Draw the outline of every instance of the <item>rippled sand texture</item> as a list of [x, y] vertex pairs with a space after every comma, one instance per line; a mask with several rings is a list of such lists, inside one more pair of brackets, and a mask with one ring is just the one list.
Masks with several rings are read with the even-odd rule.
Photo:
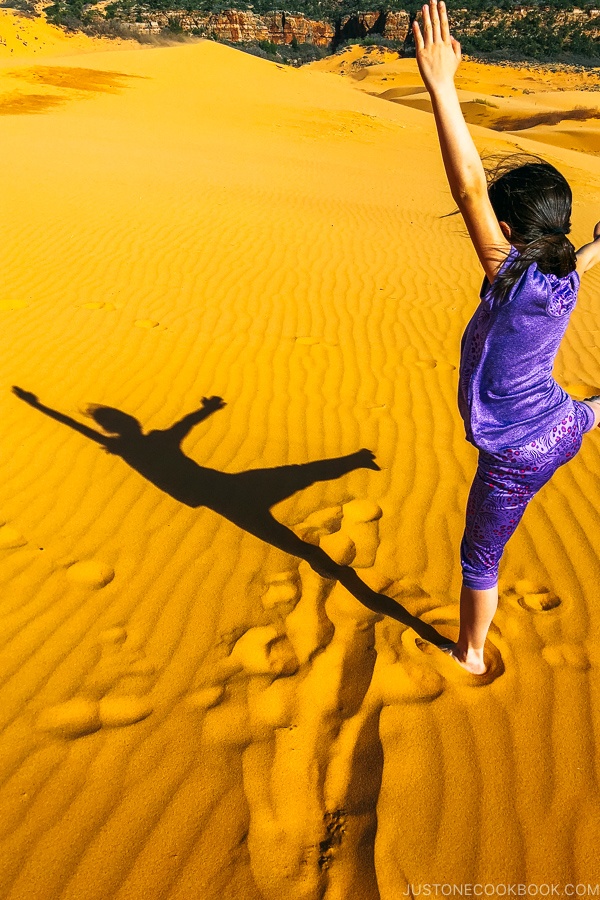
[[[408, 884], [599, 881], [597, 775], [599, 737], [598, 480], [600, 437], [594, 435], [530, 508], [502, 564], [501, 606], [489, 641], [490, 677], [480, 682], [405, 625], [377, 614], [275, 542], [316, 559], [317, 545], [340, 563], [353, 564], [367, 599], [380, 591], [448, 637], [456, 634], [460, 577], [457, 552], [475, 453], [464, 441], [455, 401], [460, 334], [476, 303], [481, 274], [445, 185], [431, 114], [355, 91], [339, 75], [286, 69], [209, 42], [157, 50], [113, 51], [0, 67], [0, 101], [14, 104], [2, 120], [0, 397], [3, 446], [0, 492], [1, 636], [0, 676], [1, 894], [11, 900], [218, 900], [398, 899]], [[587, 277], [556, 373], [577, 396], [600, 392], [600, 272]], [[574, 235], [581, 244], [600, 215], [600, 160], [536, 143], [572, 180], [575, 196]], [[480, 149], [534, 143], [474, 126]]]

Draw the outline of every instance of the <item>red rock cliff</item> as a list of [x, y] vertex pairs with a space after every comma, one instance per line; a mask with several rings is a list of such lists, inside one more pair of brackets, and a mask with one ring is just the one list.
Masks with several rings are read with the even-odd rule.
[[[234, 43], [266, 41], [276, 44], [290, 44], [295, 38], [298, 43], [308, 43], [322, 47], [328, 47], [336, 36], [336, 29], [330, 22], [313, 20], [304, 16], [275, 12], [257, 15], [250, 11], [225, 10], [219, 13], [203, 14], [174, 9], [167, 12], [154, 11], [142, 13], [143, 21], [124, 23], [130, 30], [148, 33], [158, 33], [176, 21], [182, 30]], [[343, 17], [338, 25], [337, 37], [343, 39], [378, 34], [391, 40], [404, 41], [407, 35], [409, 26], [409, 15], [405, 12], [366, 12]]]
[[264, 14], [259, 16], [249, 11], [226, 10], [220, 13], [208, 14], [194, 13], [178, 10], [174, 10], [167, 13], [153, 12], [144, 13], [144, 22], [126, 23], [130, 29], [141, 32], [157, 33], [168, 26], [175, 20], [184, 31], [199, 33], [204, 36], [228, 41], [233, 43], [252, 42], [264, 40], [276, 44], [290, 44], [295, 37], [298, 43], [309, 43], [323, 47], [331, 45], [335, 32], [333, 26], [327, 22], [311, 20], [303, 16], [276, 12]]

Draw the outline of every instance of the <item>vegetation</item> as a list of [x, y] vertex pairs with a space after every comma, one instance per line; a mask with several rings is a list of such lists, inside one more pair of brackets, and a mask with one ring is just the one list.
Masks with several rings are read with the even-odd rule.
[[[467, 54], [491, 59], [578, 63], [588, 65], [600, 65], [600, 16], [594, 9], [600, 0], [581, 0], [575, 6], [575, 0], [529, 0], [526, 10], [514, 0], [469, 0], [467, 11], [462, 4], [467, 0], [449, 0], [448, 5], [454, 31]], [[50, 21], [75, 29], [79, 28], [94, 33], [121, 33], [121, 22], [142, 22], [152, 17], [152, 12], [165, 14], [169, 21], [164, 33], [172, 37], [183, 34], [178, 13], [183, 12], [205, 14], [219, 12], [226, 9], [251, 10], [258, 15], [275, 10], [273, 0], [186, 0], [115, 0], [106, 7], [102, 16], [83, 0], [56, 0], [46, 11]], [[414, 18], [421, 5], [420, 0], [386, 0], [384, 5], [370, 4], [364, 0], [291, 0], [286, 12], [337, 24], [342, 17], [367, 9], [383, 12], [405, 10]], [[245, 48], [254, 54], [296, 65], [321, 57], [324, 53], [311, 45], [298, 44], [283, 46], [260, 41]], [[413, 53], [410, 30], [407, 40], [403, 46], [384, 41], [381, 35], [370, 35], [364, 40], [389, 46], [408, 56]], [[589, 11], [574, 22], [564, 16], [575, 9]], [[26, 4], [29, 0], [4, 0], [13, 4]]]
[[534, 10], [528, 10], [521, 18], [507, 13], [480, 23], [477, 28], [470, 28], [467, 23], [470, 14], [456, 14], [455, 29], [465, 52], [490, 58], [510, 60], [529, 60], [600, 64], [600, 41], [597, 35], [600, 31], [600, 15], [593, 15], [581, 22], [566, 21], [560, 10], [550, 16], [547, 10]]
[[294, 38], [291, 43], [286, 45], [279, 45], [268, 41], [250, 42], [252, 43], [230, 45], [256, 56], [280, 63], [298, 67], [314, 60], [323, 58], [328, 55], [327, 50], [308, 43], [298, 43]]

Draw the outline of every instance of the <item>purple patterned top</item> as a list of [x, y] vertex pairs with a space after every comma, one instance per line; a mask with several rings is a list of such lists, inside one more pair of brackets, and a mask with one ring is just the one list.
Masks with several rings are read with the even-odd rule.
[[[580, 278], [575, 271], [563, 278], [541, 273], [534, 262], [521, 277], [501, 305], [491, 295], [491, 286], [485, 277], [480, 294], [480, 304], [464, 332], [462, 340], [459, 386], [459, 407], [465, 426], [467, 440], [486, 452], [494, 453], [509, 447], [519, 447], [552, 430], [572, 411], [572, 400], [553, 378], [552, 373], [555, 358], [577, 298]], [[501, 272], [519, 252], [513, 247], [502, 266]]]

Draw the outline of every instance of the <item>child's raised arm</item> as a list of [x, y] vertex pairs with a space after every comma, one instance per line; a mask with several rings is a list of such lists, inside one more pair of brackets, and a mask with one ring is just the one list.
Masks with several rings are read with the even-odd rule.
[[580, 276], [599, 262], [600, 262], [600, 222], [598, 222], [594, 229], [594, 240], [591, 242], [582, 246], [576, 253], [577, 263], [577, 271]]
[[422, 78], [430, 94], [445, 168], [452, 195], [462, 214], [474, 246], [488, 279], [492, 283], [511, 246], [501, 229], [489, 199], [484, 168], [463, 116], [454, 83], [454, 76], [461, 59], [460, 45], [450, 34], [445, 3], [430, 0], [429, 5], [423, 6], [423, 34], [416, 20], [413, 24], [417, 61]]

